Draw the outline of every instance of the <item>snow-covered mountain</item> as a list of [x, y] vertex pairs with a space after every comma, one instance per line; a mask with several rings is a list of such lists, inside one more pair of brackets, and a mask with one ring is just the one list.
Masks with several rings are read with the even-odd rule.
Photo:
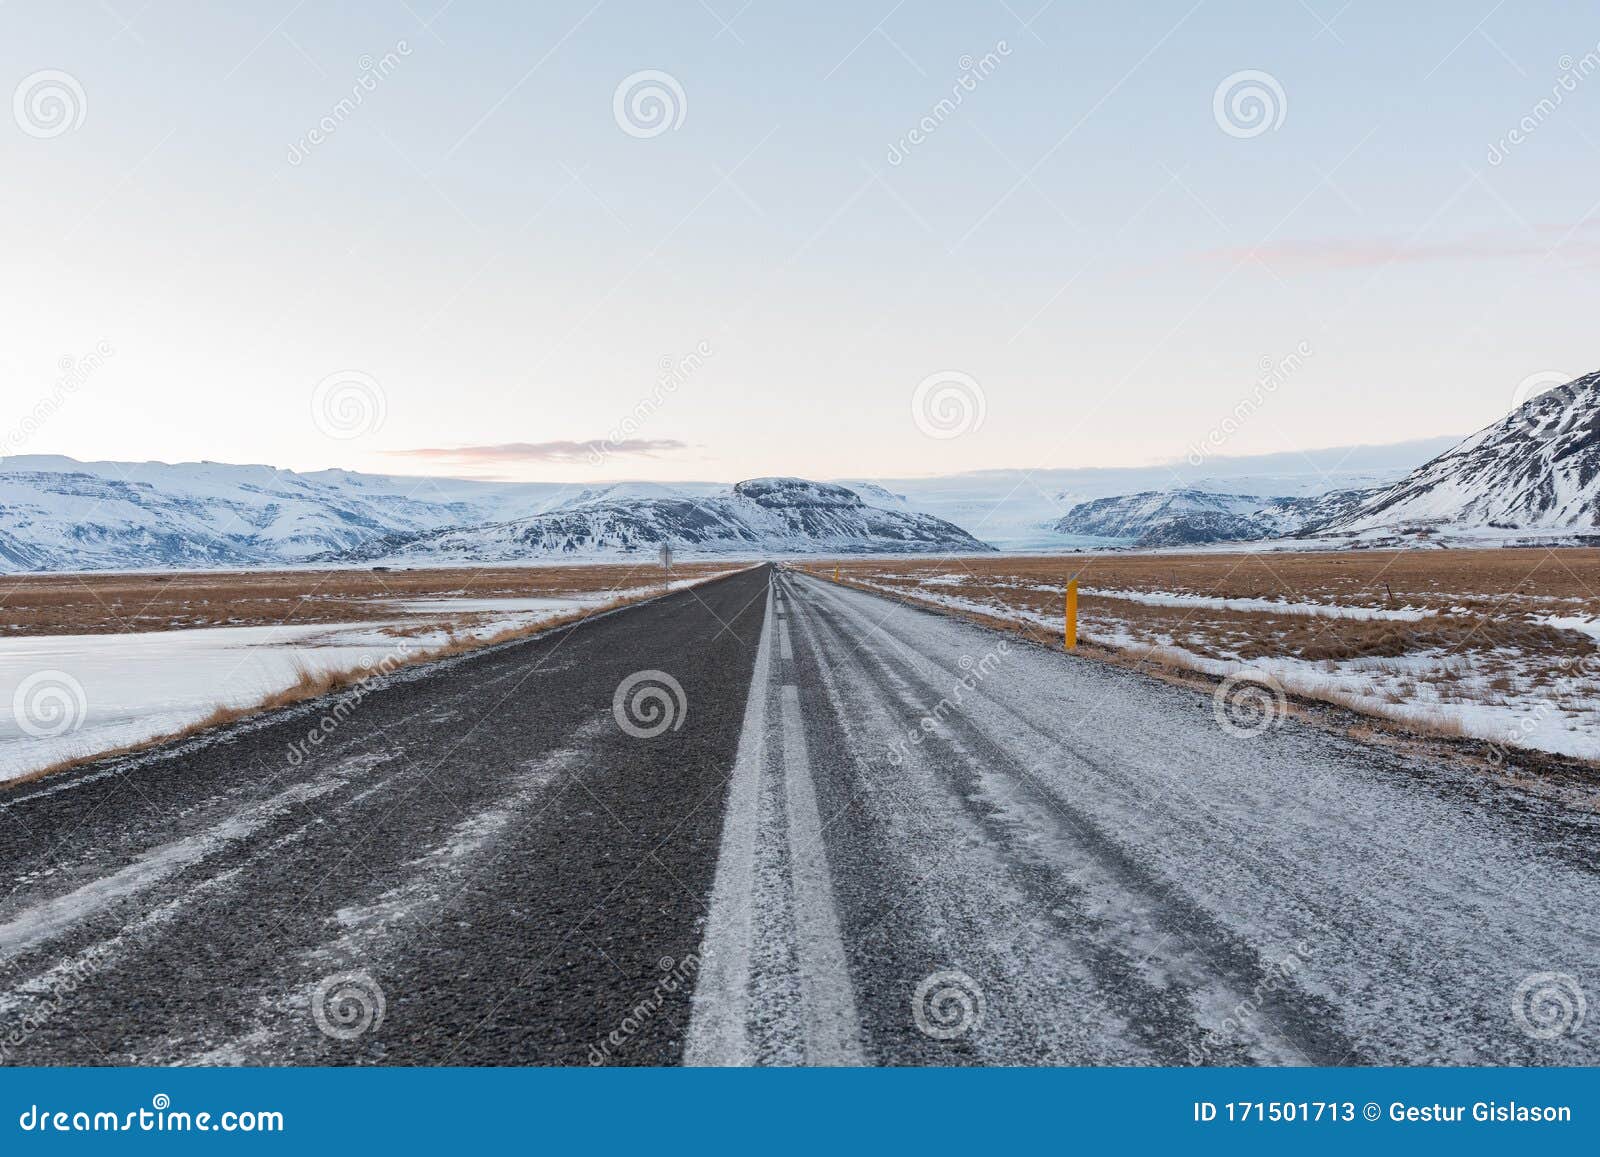
[[216, 567], [292, 563], [354, 546], [376, 536], [507, 517], [554, 502], [571, 489], [550, 484], [506, 484], [364, 475], [337, 470], [303, 474], [258, 465], [82, 462], [54, 456], [18, 456], [0, 461], [0, 571], [41, 571]]
[[[667, 537], [677, 549], [709, 552], [918, 550], [1063, 549], [1108, 541], [1058, 529], [1095, 499], [1116, 498], [1132, 506], [1162, 486], [1233, 496], [1223, 514], [1243, 516], [1320, 497], [1326, 489], [1391, 483], [1444, 446], [1413, 444], [1205, 461], [1202, 466], [992, 471], [937, 477], [822, 484], [760, 479], [735, 487], [716, 482], [623, 482], [587, 485], [499, 482], [361, 474], [337, 469], [300, 473], [261, 465], [82, 462], [59, 456], [23, 456], [0, 459], [0, 572], [269, 566], [371, 556], [375, 550], [404, 550], [416, 557], [511, 557], [520, 549], [542, 558], [616, 552]], [[1198, 506], [1153, 537], [1178, 542], [1235, 530], [1221, 520], [1208, 531]], [[1152, 530], [1152, 524], [1130, 529], [1136, 538]], [[1331, 520], [1337, 510], [1304, 512]]]
[[989, 550], [959, 528], [927, 514], [879, 508], [844, 487], [789, 479], [760, 479], [741, 484], [628, 482], [585, 487], [548, 483], [500, 483], [358, 474], [337, 469], [304, 474], [262, 466], [209, 463], [83, 463], [61, 457], [27, 456], [0, 461], [0, 572], [260, 566], [371, 558], [394, 551], [408, 558], [499, 559], [625, 553], [669, 541], [680, 551], [695, 553], [927, 550]]
[[1369, 490], [1335, 491], [1318, 495], [1265, 497], [1184, 488], [1107, 497], [1076, 504], [1053, 527], [1059, 534], [1124, 540], [1143, 547], [1187, 545], [1229, 541], [1250, 541], [1294, 535], [1308, 525], [1323, 523], [1348, 511], [1373, 492]]
[[1062, 535], [1092, 535], [1147, 546], [1294, 538], [1310, 545], [1401, 543], [1413, 538], [1443, 542], [1477, 543], [1588, 540], [1600, 535], [1600, 371], [1537, 395], [1497, 422], [1463, 440], [1388, 484], [1335, 490], [1324, 493], [1266, 497], [1188, 487], [1120, 494], [1077, 503], [1052, 527]]
[[1108, 544], [1105, 538], [1056, 529], [1073, 507], [1102, 498], [1122, 498], [1155, 491], [1193, 490], [1222, 495], [1318, 499], [1331, 492], [1387, 486], [1460, 440], [1459, 434], [1381, 445], [1347, 446], [1243, 456], [1212, 456], [1196, 463], [1182, 460], [1137, 467], [1089, 467], [991, 470], [918, 478], [838, 479], [875, 505], [936, 515], [1003, 550], [1047, 551]]
[[994, 549], [954, 525], [934, 516], [867, 505], [857, 492], [842, 486], [793, 478], [762, 478], [743, 481], [721, 493], [708, 495], [676, 493], [666, 486], [643, 493], [594, 493], [546, 513], [486, 525], [462, 526], [432, 533], [384, 535], [331, 557], [341, 561], [430, 561], [485, 562], [547, 557], [624, 555], [655, 551], [665, 542], [682, 555], [831, 554], [886, 552], [980, 552]]
[[1537, 395], [1506, 416], [1416, 469], [1397, 482], [1372, 494], [1352, 510], [1331, 518], [1315, 530], [1320, 533], [1365, 537], [1419, 531], [1458, 537], [1509, 538], [1528, 533], [1594, 534], [1600, 526], [1600, 371]]

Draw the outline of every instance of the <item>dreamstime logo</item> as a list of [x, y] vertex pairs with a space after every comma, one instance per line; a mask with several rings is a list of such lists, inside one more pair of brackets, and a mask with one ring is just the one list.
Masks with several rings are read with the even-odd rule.
[[927, 436], [938, 439], [952, 439], [980, 429], [986, 416], [986, 397], [980, 385], [972, 376], [959, 371], [945, 370], [930, 375], [922, 380], [914, 390], [911, 403], [912, 416], [919, 429]]
[[669, 396], [673, 394], [714, 355], [709, 343], [702, 339], [689, 354], [677, 358], [662, 356], [656, 383], [649, 396], [641, 399], [627, 416], [601, 439], [589, 445], [587, 457], [589, 465], [598, 466], [633, 439]]
[[958, 662], [963, 674], [952, 686], [949, 694], [944, 696], [912, 726], [907, 729], [905, 737], [896, 741], [890, 748], [889, 759], [894, 766], [900, 766], [909, 757], [912, 748], [920, 746], [928, 736], [933, 734], [965, 703], [968, 693], [975, 693], [980, 685], [997, 670], [1009, 652], [1009, 643], [1001, 638], [992, 650], [976, 661], [968, 654], [961, 655]]
[[21, 731], [34, 738], [53, 738], [82, 728], [87, 712], [87, 701], [84, 689], [78, 680], [68, 673], [54, 669], [36, 672], [23, 680], [17, 687], [12, 700], [13, 715]]
[[1302, 367], [1313, 351], [1309, 341], [1301, 340], [1290, 354], [1275, 361], [1270, 356], [1263, 356], [1260, 362], [1260, 373], [1250, 394], [1237, 402], [1232, 411], [1210, 430], [1202, 440], [1191, 443], [1186, 460], [1191, 467], [1199, 467], [1240, 429], [1290, 377]]
[[630, 1040], [647, 1027], [674, 996], [682, 991], [686, 997], [692, 989], [692, 981], [698, 974], [701, 962], [698, 954], [690, 953], [680, 961], [665, 955], [657, 962], [660, 975], [653, 985], [650, 994], [635, 1002], [614, 1029], [589, 1046], [588, 1060], [591, 1067], [606, 1064], [626, 1046]]
[[1213, 99], [1213, 114], [1218, 127], [1231, 136], [1242, 139], [1252, 138], [1280, 127], [1286, 118], [1287, 100], [1283, 87], [1272, 74], [1259, 70], [1241, 70], [1223, 79], [1216, 88]]
[[353, 715], [381, 677], [389, 674], [406, 662], [411, 652], [402, 645], [376, 659], [365, 655], [358, 661], [363, 674], [354, 686], [334, 702], [332, 706], [306, 734], [290, 742], [286, 759], [290, 767], [298, 767], [349, 718]]
[[[0, 454], [12, 453], [25, 445], [65, 404], [67, 399], [85, 385], [89, 379], [115, 352], [110, 342], [101, 339], [89, 353], [81, 358], [65, 355], [57, 360], [58, 375], [49, 394], [39, 399], [28, 413], [0, 439]], [[3, 370], [8, 380], [4, 384], [8, 390], [20, 387], [21, 367], [9, 358]]]
[[936, 1040], [949, 1040], [969, 1034], [980, 1028], [986, 1011], [986, 1001], [982, 989], [972, 977], [958, 970], [942, 970], [934, 973], [923, 979], [916, 988], [912, 1002], [913, 1022], [923, 1034]]
[[1240, 738], [1254, 738], [1281, 720], [1287, 710], [1287, 699], [1284, 690], [1276, 680], [1263, 673], [1245, 670], [1228, 676], [1218, 687], [1214, 695], [1214, 717], [1223, 731]]
[[1579, 59], [1565, 53], [1557, 61], [1558, 75], [1550, 90], [1550, 96], [1542, 98], [1505, 134], [1490, 145], [1486, 159], [1489, 165], [1498, 166], [1505, 161], [1513, 149], [1530, 138], [1564, 103], [1567, 96], [1576, 92], [1581, 82], [1600, 70], [1600, 44]]
[[613, 115], [618, 126], [629, 135], [641, 139], [653, 138], [681, 126], [686, 116], [687, 100], [684, 90], [676, 78], [666, 72], [651, 69], [638, 71], [624, 78], [615, 89], [613, 100]]
[[1006, 40], [996, 42], [995, 49], [976, 59], [965, 53], [958, 61], [959, 72], [949, 97], [943, 97], [903, 136], [889, 146], [886, 158], [890, 166], [897, 166], [903, 162], [914, 148], [930, 138], [956, 111], [964, 102], [966, 96], [976, 90], [980, 82], [990, 76], [999, 67], [1000, 59], [1010, 56], [1011, 50]]
[[1585, 994], [1577, 979], [1570, 974], [1555, 972], [1542, 972], [1529, 975], [1515, 989], [1511, 1002], [1513, 1019], [1526, 1035], [1539, 1040], [1551, 1040], [1576, 1031], [1583, 1023], [1587, 1008]]
[[613, 715], [620, 729], [634, 738], [652, 738], [670, 730], [677, 731], [682, 727], [687, 711], [687, 698], [681, 684], [671, 675], [663, 671], [651, 669], [632, 673], [619, 684], [613, 698]]
[[1520, 381], [1513, 392], [1511, 402], [1512, 415], [1517, 424], [1531, 432], [1539, 432], [1544, 426], [1544, 406], [1525, 407], [1527, 403], [1546, 394], [1564, 392], [1563, 388], [1574, 382], [1573, 375], [1557, 370], [1541, 370], [1530, 374]]
[[1259, 1011], [1273, 993], [1288, 985], [1304, 963], [1310, 961], [1313, 951], [1305, 941], [1299, 941], [1292, 951], [1264, 968], [1261, 977], [1249, 994], [1240, 1000], [1216, 1028], [1208, 1029], [1198, 1042], [1188, 1045], [1188, 1060], [1194, 1065], [1208, 1064], [1213, 1052], [1241, 1039], [1245, 1029], [1255, 1025]]
[[1558, 667], [1565, 674], [1593, 678], [1600, 674], [1600, 652], [1590, 652], [1576, 659], [1571, 656], [1562, 656], [1558, 661]]
[[[1531, 712], [1519, 714], [1505, 731], [1501, 740], [1490, 739], [1488, 743], [1487, 758], [1492, 767], [1502, 767], [1514, 753], [1514, 749], [1530, 747], [1529, 738], [1541, 728], [1546, 720], [1559, 711], [1559, 705], [1549, 698], [1541, 698], [1535, 702]], [[1570, 673], [1574, 664], [1570, 657], [1564, 655], [1557, 663], [1563, 674]], [[1592, 674], [1587, 669], [1591, 659], [1578, 660], [1578, 675], [1588, 676]]]
[[358, 60], [358, 74], [350, 89], [350, 96], [342, 98], [306, 133], [290, 145], [286, 159], [291, 166], [299, 166], [317, 146], [329, 139], [364, 103], [367, 96], [376, 90], [380, 82], [394, 73], [399, 67], [402, 59], [411, 55], [412, 50], [408, 42], [403, 39], [396, 42], [396, 47], [379, 58], [364, 53]]
[[42, 140], [57, 137], [81, 127], [86, 116], [87, 106], [86, 94], [77, 79], [67, 72], [56, 70], [41, 70], [24, 78], [14, 91], [13, 110], [15, 122], [28, 135]]
[[311, 1008], [314, 1021], [321, 1032], [332, 1039], [350, 1041], [381, 1027], [386, 1009], [384, 993], [372, 976], [363, 970], [331, 974], [317, 983], [311, 994]]
[[172, 1097], [159, 1091], [150, 1100], [150, 1107], [127, 1110], [92, 1105], [74, 1110], [66, 1109], [51, 1111], [32, 1104], [18, 1116], [18, 1125], [22, 1132], [67, 1135], [90, 1134], [154, 1133], [162, 1135], [200, 1133], [284, 1133], [286, 1126], [283, 1112], [274, 1110], [230, 1109], [220, 1112], [173, 1109]]
[[380, 385], [372, 376], [356, 370], [341, 370], [325, 377], [314, 387], [311, 404], [313, 419], [318, 428], [329, 437], [342, 440], [354, 439], [378, 431], [386, 416], [386, 398]]
[[9, 1064], [15, 1055], [34, 1034], [63, 1012], [79, 990], [96, 976], [113, 954], [104, 943], [92, 945], [76, 957], [70, 957], [44, 975], [44, 985], [49, 995], [37, 998], [0, 1041], [0, 1063]]

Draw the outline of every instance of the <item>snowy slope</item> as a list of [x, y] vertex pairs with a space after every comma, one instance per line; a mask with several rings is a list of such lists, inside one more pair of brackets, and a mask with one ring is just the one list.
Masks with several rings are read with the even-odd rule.
[[646, 481], [628, 481], [584, 487], [569, 487], [561, 497], [534, 512], [547, 513], [552, 511], [580, 509], [610, 503], [703, 497], [725, 494], [729, 489], [726, 484], [710, 483], [680, 483], [668, 484]]
[[399, 549], [408, 558], [479, 559], [626, 553], [667, 540], [679, 549], [702, 553], [987, 549], [982, 543], [936, 517], [911, 511], [886, 492], [872, 488], [873, 503], [842, 487], [787, 479], [760, 479], [741, 484], [625, 482], [587, 486], [393, 477], [332, 470], [301, 474], [265, 466], [210, 463], [83, 463], [63, 457], [29, 456], [0, 461], [0, 572], [228, 567], [374, 558]]
[[1360, 535], [1424, 528], [1459, 535], [1514, 531], [1564, 531], [1592, 534], [1600, 523], [1600, 371], [1537, 395], [1509, 414], [1362, 502], [1355, 510], [1319, 528], [1325, 533]]
[[571, 489], [550, 484], [505, 484], [398, 478], [333, 471], [302, 475], [265, 466], [210, 463], [82, 463], [54, 456], [18, 456], [0, 461], [0, 571], [227, 566], [292, 562], [351, 547], [375, 536], [506, 517], [532, 509]]
[[1188, 489], [1144, 492], [1092, 500], [1072, 507], [1054, 526], [1060, 534], [1130, 540], [1139, 546], [1172, 546], [1231, 541], [1250, 541], [1294, 535], [1308, 525], [1322, 524], [1348, 511], [1375, 491], [1369, 490], [1335, 491], [1321, 495], [1264, 497]]
[[1208, 537], [1201, 540], [1262, 538], [1276, 529], [1264, 517], [1266, 501], [1255, 496], [1214, 493], [1187, 488], [1167, 491], [1150, 491], [1097, 499], [1075, 505], [1054, 526], [1059, 533], [1145, 541], [1149, 536], [1187, 526], [1208, 527]]
[[950, 523], [928, 515], [880, 508], [865, 504], [857, 493], [845, 487], [793, 478], [764, 478], [744, 481], [721, 493], [705, 496], [680, 493], [595, 495], [540, 515], [483, 526], [459, 527], [440, 532], [385, 536], [335, 556], [341, 560], [438, 561], [480, 562], [580, 555], [612, 556], [655, 551], [665, 542], [683, 556], [833, 553], [983, 551], [991, 548]]

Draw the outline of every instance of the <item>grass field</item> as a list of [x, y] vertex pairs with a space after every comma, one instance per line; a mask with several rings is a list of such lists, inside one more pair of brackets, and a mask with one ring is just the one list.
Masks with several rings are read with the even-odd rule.
[[1335, 703], [1434, 735], [1467, 735], [1503, 745], [1600, 760], [1600, 550], [1541, 550], [1489, 550], [1275, 554], [1098, 555], [808, 563], [802, 568], [831, 580], [836, 564], [841, 581], [1017, 628], [1050, 645], [1061, 646], [1065, 582], [1075, 576], [1080, 583], [1079, 630], [1084, 653], [1119, 661], [1194, 671], [1219, 678], [1246, 671], [1274, 679], [1288, 694]]

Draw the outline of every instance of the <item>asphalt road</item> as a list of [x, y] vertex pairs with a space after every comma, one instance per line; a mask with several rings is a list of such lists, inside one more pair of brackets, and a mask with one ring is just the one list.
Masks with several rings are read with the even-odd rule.
[[[755, 569], [553, 633], [394, 676], [360, 701], [296, 767], [290, 749], [331, 712], [327, 701], [278, 715], [223, 742], [0, 793], [0, 860], [12, 885], [0, 913], [0, 1048], [30, 1020], [43, 1021], [6, 1054], [11, 1063], [203, 1063], [588, 1064], [592, 1047], [629, 1022], [612, 1061], [668, 1064], [680, 1057], [700, 921], [715, 865], [724, 795], [763, 619], [767, 572]], [[676, 726], [648, 739], [624, 733], [612, 711], [615, 690], [630, 674], [664, 670], [679, 682], [687, 705], [643, 703], [643, 710], [668, 709]], [[628, 1018], [659, 984], [676, 986], [648, 1016]]]
[[1188, 1064], [1593, 1063], [1600, 1058], [1600, 1030], [1581, 1017], [1600, 940], [1597, 818], [1488, 782], [1482, 773], [1386, 752], [1288, 720], [1248, 737], [1220, 727], [1211, 697], [821, 580], [781, 572], [762, 655], [736, 767], [687, 1056], [698, 1063]]
[[[1099, 1064], [1596, 1063], [1600, 1036], [1587, 1010], [1600, 935], [1596, 817], [1488, 781], [1478, 772], [1372, 748], [1289, 721], [1244, 738], [1219, 726], [1209, 697], [846, 588], [765, 566], [547, 635], [389, 678], [345, 712], [322, 701], [237, 727], [226, 736], [0, 793], [0, 859], [13, 886], [0, 907], [0, 1052], [8, 1063]], [[322, 718], [335, 719], [322, 744], [289, 753]]]

